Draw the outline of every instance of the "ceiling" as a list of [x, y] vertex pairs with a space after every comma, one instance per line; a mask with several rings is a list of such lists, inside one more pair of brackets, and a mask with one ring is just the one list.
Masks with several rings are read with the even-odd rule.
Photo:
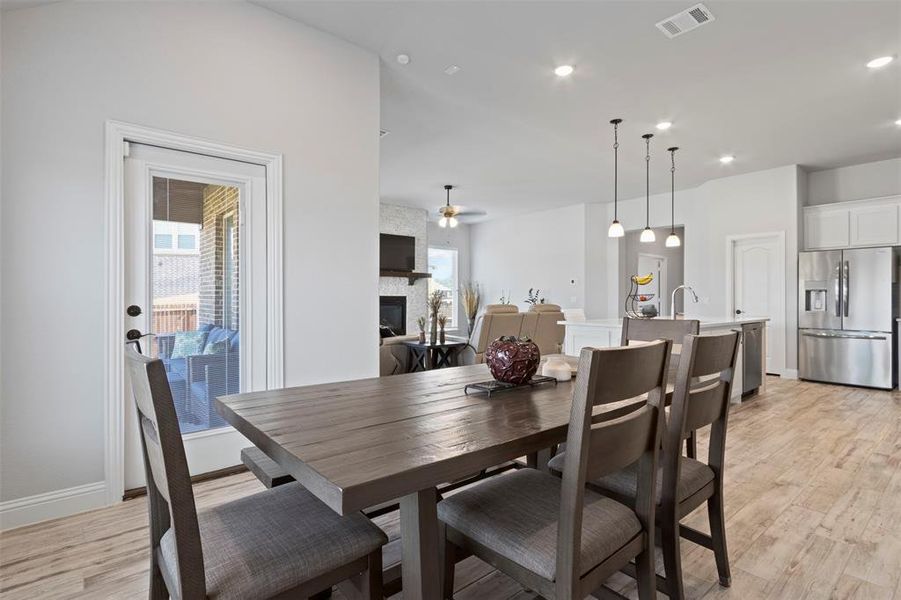
[[[576, 203], [612, 200], [612, 117], [623, 117], [620, 139], [620, 198], [644, 194], [643, 133], [652, 132], [651, 193], [669, 190], [668, 146], [679, 145], [677, 187], [691, 187], [709, 179], [796, 163], [814, 170], [901, 156], [901, 128], [893, 123], [901, 117], [901, 59], [875, 71], [864, 66], [871, 58], [901, 53], [901, 2], [772, 2], [711, 0], [705, 3], [716, 20], [672, 40], [664, 36], [653, 24], [694, 4], [687, 2], [417, 2], [260, 0], [256, 3], [367, 48], [381, 56], [381, 127], [391, 132], [381, 140], [381, 201], [434, 209], [444, 202], [444, 183], [458, 185], [451, 201], [489, 211], [488, 218]], [[575, 64], [575, 72], [564, 80], [553, 75], [558, 64]], [[653, 126], [662, 119], [674, 123], [668, 132], [657, 132]], [[736, 155], [730, 166], [717, 161], [722, 154]], [[412, 58], [404, 67], [395, 58], [401, 52]], [[451, 64], [462, 69], [451, 77], [443, 72]]]

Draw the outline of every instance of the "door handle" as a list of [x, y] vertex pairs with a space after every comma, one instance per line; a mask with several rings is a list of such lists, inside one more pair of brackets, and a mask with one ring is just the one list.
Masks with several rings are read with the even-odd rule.
[[132, 305], [128, 306], [126, 310], [126, 314], [131, 317], [136, 317], [142, 315], [142, 309], [137, 305]]
[[849, 297], [850, 275], [849, 261], [844, 261], [844, 271], [843, 275], [844, 279], [843, 284], [843, 302], [842, 300], [844, 314], [845, 318], [849, 316]]
[[869, 335], [855, 334], [849, 335], [826, 333], [811, 333], [805, 332], [801, 334], [806, 337], [824, 338], [847, 339], [874, 340], [887, 340], [886, 336], [878, 335]]
[[738, 309], [736, 309], [735, 312], [735, 314], [739, 315], [742, 314], [742, 310]]
[[841, 266], [836, 264], [836, 270], [834, 288], [834, 294], [835, 316], [840, 318], [842, 314], [841, 309], [842, 304], [840, 294], [841, 270]]

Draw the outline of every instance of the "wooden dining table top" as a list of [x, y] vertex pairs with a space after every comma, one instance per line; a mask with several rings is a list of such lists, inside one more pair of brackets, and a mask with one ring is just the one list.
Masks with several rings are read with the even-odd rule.
[[490, 395], [462, 391], [466, 385], [492, 379], [486, 364], [431, 371], [223, 396], [216, 401], [223, 418], [285, 468], [335, 511], [344, 514], [466, 475], [483, 468], [559, 442], [565, 437], [572, 399], [572, 382], [560, 382], [513, 389]]
[[[486, 364], [374, 378], [238, 394], [217, 398], [217, 408], [225, 419], [336, 512], [345, 514], [462, 477], [564, 441], [570, 416], [573, 381], [521, 387], [490, 395], [464, 390], [466, 385], [492, 379]], [[614, 404], [595, 411], [616, 410]]]

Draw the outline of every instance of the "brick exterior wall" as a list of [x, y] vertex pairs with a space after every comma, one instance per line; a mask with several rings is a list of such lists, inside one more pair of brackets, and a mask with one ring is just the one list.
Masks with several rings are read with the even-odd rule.
[[197, 292], [199, 284], [199, 271], [200, 257], [196, 254], [166, 254], [158, 253], [153, 255], [153, 298], [155, 299], [194, 294]]
[[236, 330], [239, 326], [239, 234], [238, 189], [233, 187], [210, 185], [205, 188], [203, 194], [203, 223], [200, 233], [199, 245], [200, 255], [198, 324], [210, 324], [225, 326], [224, 312], [225, 232], [225, 217], [231, 217], [233, 224], [232, 247], [231, 308], [231, 327]]

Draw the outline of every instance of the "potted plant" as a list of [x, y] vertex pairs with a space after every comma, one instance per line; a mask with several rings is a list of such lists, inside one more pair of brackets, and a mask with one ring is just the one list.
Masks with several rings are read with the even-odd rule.
[[440, 344], [446, 344], [445, 329], [447, 321], [447, 315], [443, 314], [438, 315], [439, 334]]
[[468, 334], [471, 336], [475, 324], [475, 320], [481, 303], [481, 293], [478, 284], [474, 283], [467, 283], [462, 286], [461, 291], [463, 305], [468, 321]]
[[443, 293], [439, 290], [434, 290], [429, 296], [428, 304], [429, 306], [431, 318], [430, 343], [434, 345], [437, 343], [438, 321], [438, 316], [441, 305], [443, 301]]
[[545, 304], [545, 298], [540, 296], [540, 289], [529, 288], [527, 298], [525, 301], [528, 304], [533, 306], [537, 304]]
[[419, 328], [419, 343], [424, 344], [426, 340], [425, 332], [427, 321], [426, 316], [420, 316], [417, 320], [417, 324]]

